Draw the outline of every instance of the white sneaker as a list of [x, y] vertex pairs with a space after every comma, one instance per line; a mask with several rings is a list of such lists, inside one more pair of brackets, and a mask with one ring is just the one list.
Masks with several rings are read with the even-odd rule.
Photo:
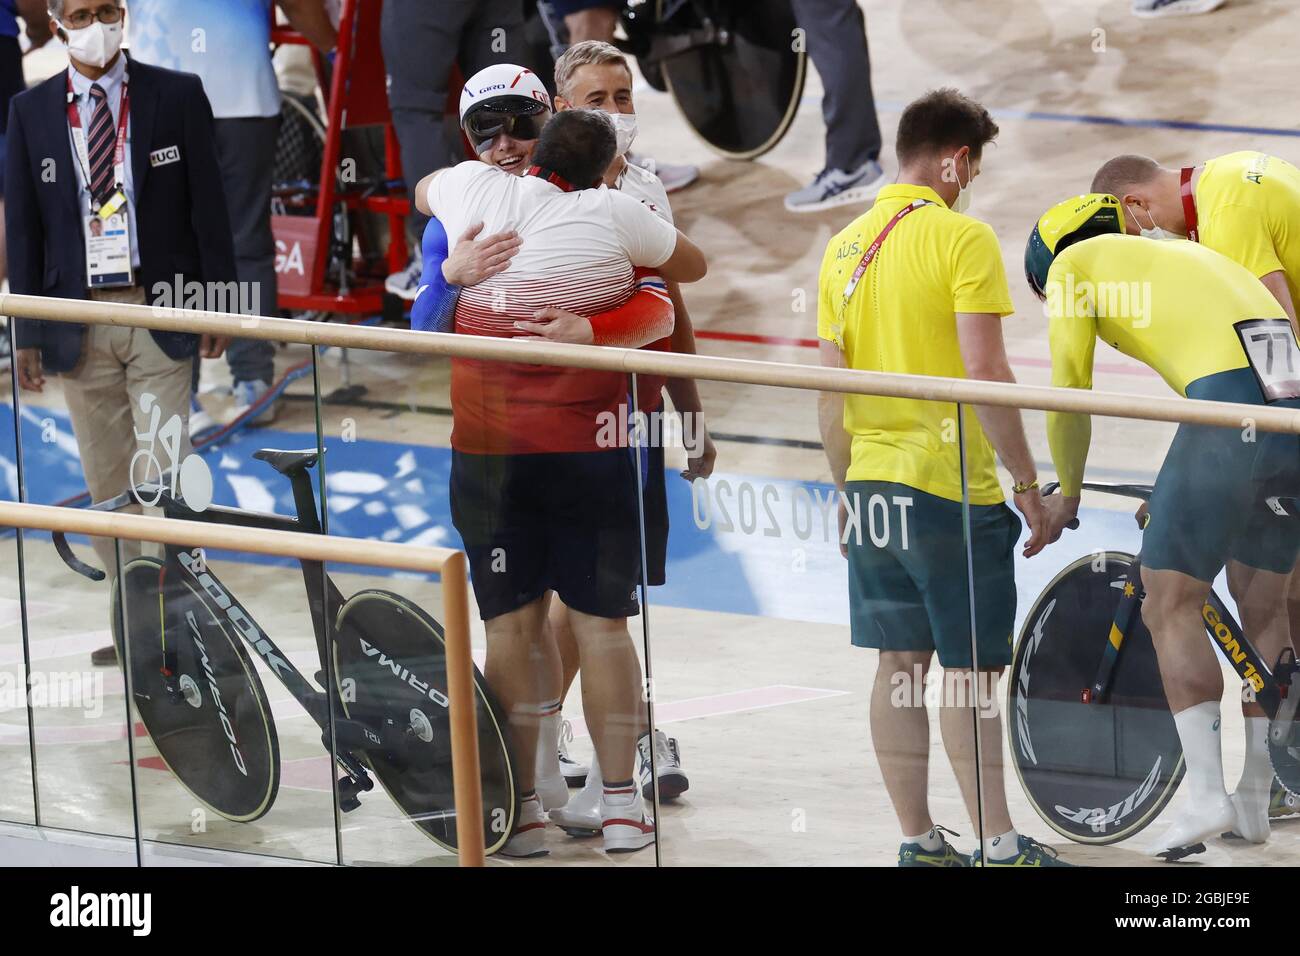
[[786, 196], [784, 202], [785, 209], [790, 212], [803, 213], [817, 212], [847, 204], [864, 204], [875, 197], [887, 182], [887, 174], [876, 160], [869, 160], [856, 170], [844, 170], [829, 168], [822, 170], [809, 185]]
[[385, 281], [385, 291], [409, 302], [413, 302], [417, 297], [423, 272], [422, 253], [420, 245], [416, 244], [413, 249], [411, 259], [403, 270], [389, 275]]
[[1158, 840], [1148, 846], [1148, 854], [1161, 857], [1171, 862], [1192, 854], [1205, 851], [1204, 840], [1218, 835], [1234, 826], [1238, 820], [1231, 800], [1225, 792], [1221, 797], [1211, 797], [1210, 802], [1184, 803], [1179, 815]]
[[569, 801], [569, 788], [561, 767], [558, 754], [554, 744], [560, 733], [560, 720], [558, 714], [542, 718], [539, 729], [535, 776], [537, 793], [540, 799], [543, 810], [548, 811], [562, 807]]
[[573, 758], [568, 752], [567, 743], [573, 740], [572, 724], [567, 720], [562, 720], [560, 728], [557, 749], [557, 755], [562, 773], [569, 787], [581, 787], [585, 784], [589, 774], [589, 767]]
[[635, 852], [651, 844], [655, 841], [655, 825], [653, 817], [645, 808], [645, 802], [639, 787], [634, 786], [615, 794], [606, 793], [603, 788], [600, 803], [601, 829], [605, 853]]
[[654, 800], [653, 783], [657, 774], [660, 801], [673, 800], [689, 789], [689, 781], [682, 767], [676, 738], [670, 738], [661, 730], [656, 729], [654, 736], [654, 761], [652, 774], [650, 735], [648, 731], [637, 740], [642, 796], [648, 803]]
[[1150, 19], [1207, 13], [1217, 9], [1223, 5], [1226, 0], [1133, 0], [1132, 11], [1136, 17]]
[[[234, 406], [231, 412], [232, 418], [238, 418], [260, 403], [271, 389], [269, 384], [260, 380], [236, 382], [233, 387]], [[273, 423], [279, 412], [279, 399], [270, 399], [248, 423], [252, 427], [263, 427]], [[193, 427], [190, 434], [194, 434]]]
[[630, 162], [656, 175], [664, 186], [665, 192], [670, 193], [683, 189], [695, 182], [700, 176], [700, 167], [690, 164], [660, 163], [652, 157], [629, 153], [625, 158]]
[[572, 837], [590, 837], [601, 833], [600, 801], [603, 788], [597, 759], [595, 754], [583, 788], [575, 795], [571, 797], [563, 807], [550, 812], [549, 819]]
[[549, 851], [545, 846], [545, 820], [539, 798], [535, 795], [523, 801], [513, 834], [499, 852], [503, 856], [514, 858], [531, 858], [549, 855]]
[[192, 395], [191, 400], [190, 412], [188, 418], [188, 425], [191, 444], [206, 432], [216, 427], [218, 423], [203, 407], [198, 401], [197, 396]]

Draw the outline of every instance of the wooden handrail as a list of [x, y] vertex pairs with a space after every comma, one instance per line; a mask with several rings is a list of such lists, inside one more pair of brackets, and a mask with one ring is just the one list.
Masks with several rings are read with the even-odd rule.
[[1190, 399], [991, 382], [963, 379], [825, 368], [817, 366], [582, 345], [357, 326], [215, 312], [0, 293], [0, 314], [62, 322], [102, 324], [282, 341], [313, 345], [547, 365], [813, 390], [1091, 414], [1121, 418], [1185, 423], [1300, 434], [1300, 410]]
[[31, 529], [299, 558], [324, 562], [340, 562], [440, 574], [444, 609], [444, 629], [459, 863], [463, 866], [482, 866], [484, 861], [483, 823], [475, 706], [475, 689], [469, 631], [467, 560], [461, 551], [371, 540], [198, 522], [132, 514], [0, 501], [0, 527]]

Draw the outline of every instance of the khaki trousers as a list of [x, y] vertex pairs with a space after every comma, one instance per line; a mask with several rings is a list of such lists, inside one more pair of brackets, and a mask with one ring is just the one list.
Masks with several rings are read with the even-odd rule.
[[[158, 478], [138, 464], [134, 477], [130, 473], [132, 458], [146, 443], [136, 438], [149, 428], [151, 414], [141, 410], [140, 397], [152, 393], [163, 423], [180, 414], [182, 427], [178, 461], [191, 451], [188, 425], [191, 391], [192, 359], [172, 359], [159, 348], [148, 329], [91, 324], [87, 326], [81, 359], [76, 369], [60, 376], [91, 500], [98, 503], [119, 495], [134, 483]], [[144, 290], [138, 286], [127, 289], [92, 291], [92, 300], [145, 304]], [[114, 539], [92, 538], [94, 549], [110, 579], [115, 572]], [[140, 543], [122, 541], [122, 563], [141, 554]], [[160, 460], [166, 458], [158, 444], [154, 449]], [[138, 505], [122, 510], [140, 513]]]

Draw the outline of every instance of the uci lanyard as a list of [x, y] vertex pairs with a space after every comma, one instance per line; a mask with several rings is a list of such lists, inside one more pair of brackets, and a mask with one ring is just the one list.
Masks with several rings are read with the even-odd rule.
[[[91, 189], [90, 166], [86, 136], [77, 105], [70, 72], [67, 76], [67, 104], [68, 120], [88, 193]], [[115, 187], [120, 188], [125, 185], [125, 156], [126, 136], [129, 114], [128, 77], [124, 71], [120, 94], [114, 158]], [[92, 194], [91, 203], [95, 202]]]
[[1198, 233], [1198, 217], [1192, 185], [1194, 167], [1186, 167], [1181, 170], [1180, 182], [1181, 195], [1186, 221], [1188, 239], [1193, 242], [1199, 242]]
[[843, 295], [843, 301], [846, 306], [858, 284], [889, 234], [900, 221], [912, 212], [924, 206], [933, 204], [930, 200], [917, 199], [904, 207], [894, 215], [864, 254], [846, 286]]

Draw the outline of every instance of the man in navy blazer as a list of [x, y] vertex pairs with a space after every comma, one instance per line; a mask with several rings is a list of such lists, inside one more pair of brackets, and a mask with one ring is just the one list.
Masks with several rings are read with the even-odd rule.
[[[214, 140], [212, 111], [198, 77], [129, 61], [120, 48], [125, 13], [118, 0], [50, 0], [51, 29], [69, 49], [70, 68], [11, 100], [5, 165], [5, 209], [10, 289], [14, 293], [177, 307], [194, 304], [193, 291], [202, 290], [202, 307], [222, 311], [238, 299], [232, 237]], [[163, 468], [176, 467], [189, 451], [188, 414], [194, 356], [219, 357], [226, 339], [137, 328], [18, 319], [14, 323], [15, 368], [20, 389], [43, 392], [47, 372], [59, 375], [91, 496], [96, 502], [115, 497], [132, 484], [159, 476], [129, 473], [138, 448], [153, 447]], [[125, 248], [117, 238], [118, 279], [90, 286], [87, 236], [104, 246], [101, 236], [125, 221], [132, 267], [126, 279]], [[158, 435], [180, 435], [174, 462], [154, 442]], [[100, 541], [95, 548], [108, 569], [113, 569], [113, 543]], [[125, 145], [122, 164], [116, 162], [119, 140]], [[128, 119], [124, 130], [120, 121], [124, 102]]]

